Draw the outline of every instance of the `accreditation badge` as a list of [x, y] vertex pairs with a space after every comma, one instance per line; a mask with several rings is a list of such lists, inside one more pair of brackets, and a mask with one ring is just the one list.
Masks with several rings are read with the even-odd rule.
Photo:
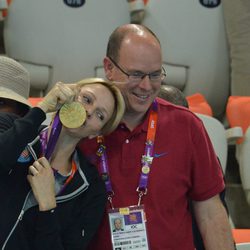
[[122, 208], [111, 209], [108, 211], [111, 236], [112, 245], [114, 250], [127, 250], [134, 249], [147, 250], [149, 249], [146, 228], [146, 218], [143, 204], [142, 206], [133, 206]]

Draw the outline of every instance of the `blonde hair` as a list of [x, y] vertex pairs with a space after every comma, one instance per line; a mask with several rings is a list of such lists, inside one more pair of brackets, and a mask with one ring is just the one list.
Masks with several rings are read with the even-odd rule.
[[115, 105], [113, 113], [111, 117], [103, 127], [101, 130], [102, 135], [106, 135], [110, 133], [114, 130], [116, 129], [116, 128], [120, 122], [124, 114], [125, 109], [125, 105], [123, 97], [120, 91], [115, 85], [115, 84], [109, 81], [102, 78], [86, 78], [74, 83], [78, 87], [80, 88], [85, 85], [98, 84], [104, 85], [105, 87], [109, 89], [113, 96], [115, 101]]

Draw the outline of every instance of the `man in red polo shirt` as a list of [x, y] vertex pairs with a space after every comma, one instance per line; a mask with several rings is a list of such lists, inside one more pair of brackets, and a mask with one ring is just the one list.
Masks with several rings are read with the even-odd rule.
[[[157, 97], [161, 84], [166, 75], [165, 71], [162, 67], [162, 56], [160, 43], [157, 37], [148, 28], [138, 25], [129, 24], [119, 27], [111, 34], [104, 63], [105, 72], [108, 79], [116, 82], [123, 94], [126, 105], [126, 111], [122, 123], [113, 133], [103, 139], [83, 141], [79, 146], [82, 151], [91, 161], [96, 163], [105, 182], [109, 198], [107, 210], [98, 234], [89, 249], [93, 250], [98, 249], [102, 250], [119, 249], [149, 249], [154, 250], [161, 249], [190, 250], [194, 249], [192, 233], [191, 217], [188, 205], [189, 199], [193, 201], [196, 218], [206, 249], [223, 250], [235, 249], [226, 212], [220, 200], [218, 195], [224, 188], [223, 176], [216, 156], [211, 143], [201, 120], [188, 110], [184, 108], [175, 106]], [[112, 233], [111, 221], [119, 215], [123, 217], [124, 223], [124, 231], [119, 233]]]

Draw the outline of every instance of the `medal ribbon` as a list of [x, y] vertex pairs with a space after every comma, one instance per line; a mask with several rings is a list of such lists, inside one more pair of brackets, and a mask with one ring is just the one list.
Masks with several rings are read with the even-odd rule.
[[[59, 118], [59, 112], [57, 112], [54, 118], [51, 128], [50, 137], [49, 135], [49, 140], [47, 141], [48, 134], [48, 130], [42, 131], [40, 134], [40, 140], [43, 154], [48, 161], [49, 161], [50, 158], [54, 150], [58, 139], [62, 128], [62, 124]], [[66, 186], [72, 179], [74, 175], [77, 170], [76, 164], [72, 159], [72, 168], [70, 176], [67, 178], [63, 186], [59, 192], [60, 193], [64, 190]], [[54, 172], [54, 174], [58, 171], [52, 168]]]
[[[139, 184], [136, 190], [139, 194], [139, 198], [138, 205], [140, 205], [141, 200], [142, 196], [147, 193], [147, 189], [149, 174], [153, 159], [153, 154], [155, 137], [157, 125], [158, 117], [158, 106], [156, 101], [154, 101], [153, 106], [150, 112], [147, 134], [146, 144], [144, 152], [144, 155], [142, 155], [141, 164], [142, 168], [141, 169], [141, 174], [139, 180]], [[96, 154], [100, 157], [100, 170], [102, 178], [105, 183], [106, 188], [111, 206], [113, 209], [112, 200], [112, 196], [114, 196], [114, 192], [112, 186], [110, 178], [108, 163], [107, 159], [106, 148], [103, 136], [99, 136], [97, 139], [97, 143], [100, 144]]]
[[62, 128], [62, 123], [60, 121], [59, 116], [59, 112], [57, 112], [53, 121], [53, 122], [49, 138], [48, 142], [46, 146], [47, 147], [43, 149], [45, 153], [45, 157], [49, 160], [53, 152], [57, 142], [59, 136]]

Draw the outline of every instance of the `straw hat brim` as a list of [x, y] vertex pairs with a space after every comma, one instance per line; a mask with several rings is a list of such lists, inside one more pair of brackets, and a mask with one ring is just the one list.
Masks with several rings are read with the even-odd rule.
[[7, 88], [1, 87], [0, 88], [0, 98], [4, 98], [16, 101], [25, 105], [29, 107], [32, 107], [31, 103], [26, 99], [22, 96]]

